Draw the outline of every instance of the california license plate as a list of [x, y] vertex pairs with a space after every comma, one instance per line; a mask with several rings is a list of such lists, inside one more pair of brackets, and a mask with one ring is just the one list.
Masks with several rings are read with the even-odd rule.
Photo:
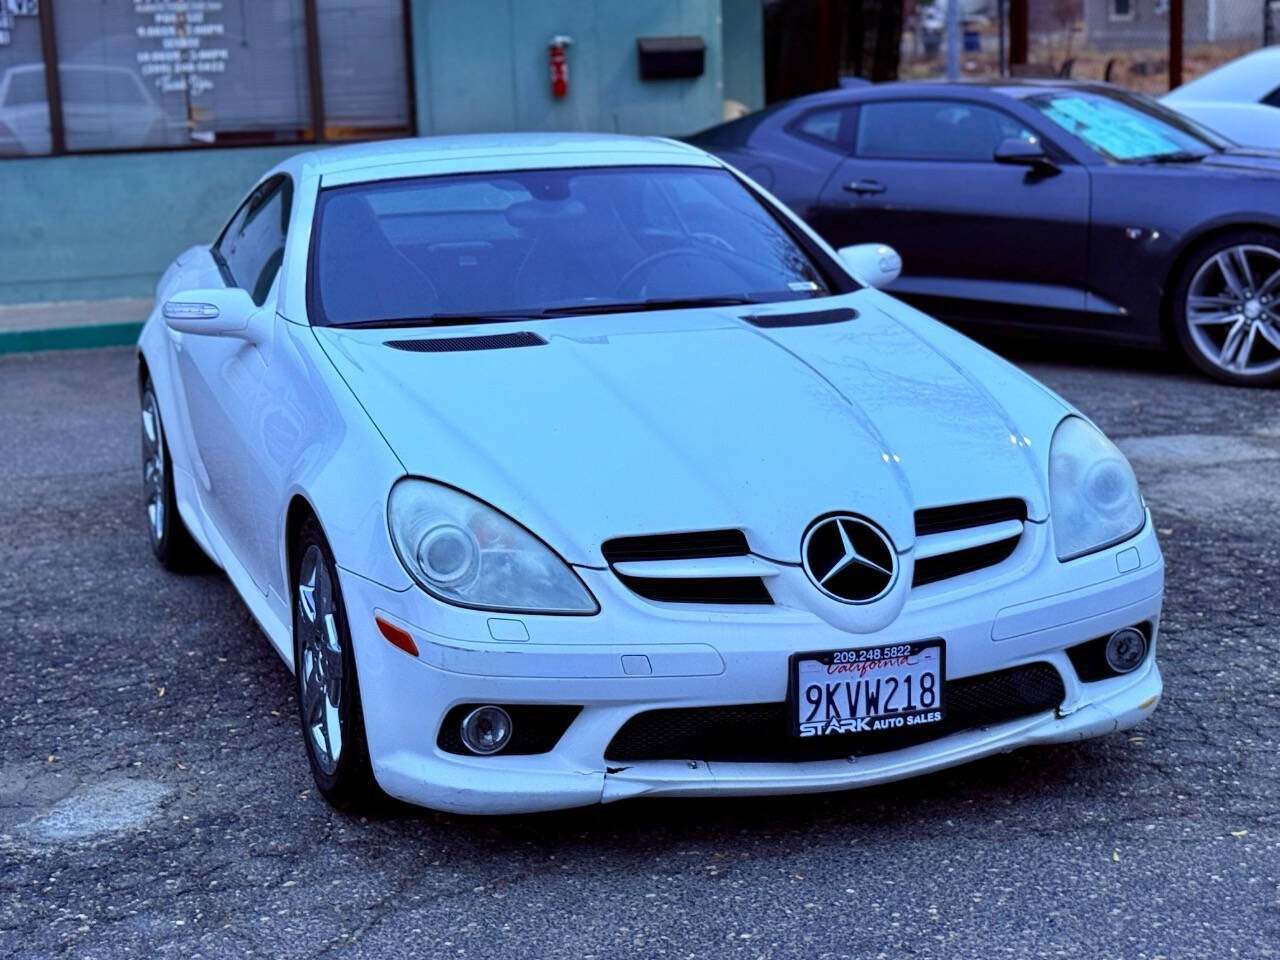
[[945, 647], [941, 638], [910, 643], [792, 655], [788, 702], [792, 736], [809, 737], [917, 728], [941, 722], [944, 716]]

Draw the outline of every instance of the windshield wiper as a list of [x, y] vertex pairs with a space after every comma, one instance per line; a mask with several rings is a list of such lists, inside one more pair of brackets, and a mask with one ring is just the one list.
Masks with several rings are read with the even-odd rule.
[[420, 317], [398, 317], [362, 320], [328, 325], [345, 329], [368, 328], [424, 327], [506, 322], [565, 316], [601, 314], [704, 307], [752, 305], [768, 301], [742, 296], [720, 296], [695, 298], [654, 298], [633, 302], [613, 302], [583, 303], [532, 310], [424, 315]]
[[1158, 164], [1181, 163], [1199, 162], [1206, 158], [1210, 153], [1200, 153], [1189, 151], [1178, 151], [1164, 154], [1157, 154], [1136, 158], [1132, 162], [1145, 164], [1149, 163]]
[[721, 297], [661, 298], [652, 298], [641, 301], [587, 303], [547, 308], [539, 311], [538, 316], [549, 317], [616, 313], [688, 308], [747, 305], [764, 302], [753, 298], [740, 296], [719, 296]]

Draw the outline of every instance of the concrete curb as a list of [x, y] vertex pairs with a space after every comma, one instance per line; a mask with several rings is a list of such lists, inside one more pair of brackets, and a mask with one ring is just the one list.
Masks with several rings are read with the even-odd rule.
[[63, 349], [77, 349], [129, 345], [136, 341], [142, 326], [142, 321], [151, 312], [153, 301], [149, 298], [117, 298], [95, 301], [69, 301], [20, 304], [0, 304], [0, 355]]
[[79, 349], [131, 345], [136, 342], [142, 327], [141, 323], [100, 324], [72, 327], [59, 327], [47, 329], [7, 331], [0, 331], [0, 355], [66, 349]]

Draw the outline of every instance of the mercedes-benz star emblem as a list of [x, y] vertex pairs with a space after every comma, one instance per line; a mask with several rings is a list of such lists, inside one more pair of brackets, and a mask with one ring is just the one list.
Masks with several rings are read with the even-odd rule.
[[848, 603], [867, 603], [883, 597], [892, 587], [898, 573], [898, 558], [888, 538], [880, 529], [864, 519], [850, 515], [832, 515], [817, 521], [808, 531], [802, 544], [802, 558], [807, 573], [818, 588], [833, 599]]

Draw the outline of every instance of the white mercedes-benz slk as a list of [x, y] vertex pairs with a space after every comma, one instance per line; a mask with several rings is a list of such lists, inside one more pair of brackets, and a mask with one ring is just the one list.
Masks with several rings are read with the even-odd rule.
[[431, 139], [346, 147], [295, 156], [264, 176], [212, 245], [188, 249], [165, 272], [139, 343], [143, 471], [150, 539], [160, 563], [176, 570], [206, 555], [222, 568], [296, 678], [303, 736], [315, 780], [330, 802], [346, 807], [383, 792], [433, 808], [482, 814], [552, 809], [645, 795], [759, 794], [840, 789], [907, 777], [1026, 745], [1078, 740], [1131, 726], [1153, 709], [1163, 689], [1155, 656], [1164, 560], [1130, 466], [1099, 430], [1063, 400], [981, 347], [874, 288], [900, 266], [889, 248], [866, 245], [835, 252], [754, 183], [699, 150], [667, 140], [586, 135], [515, 135]]

